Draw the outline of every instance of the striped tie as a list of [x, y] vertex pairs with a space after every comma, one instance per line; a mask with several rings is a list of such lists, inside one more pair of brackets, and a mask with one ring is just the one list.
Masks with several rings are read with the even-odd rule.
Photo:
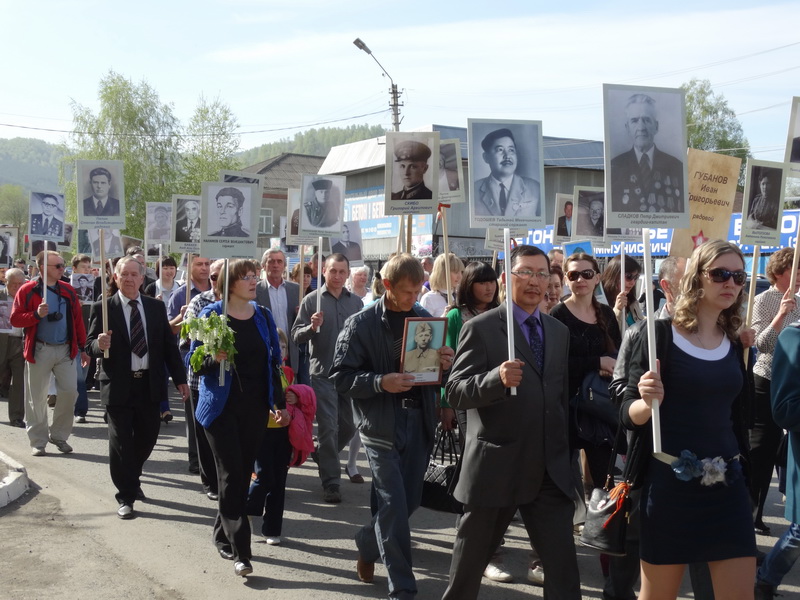
[[138, 300], [132, 300], [128, 303], [131, 309], [130, 320], [130, 335], [132, 352], [142, 359], [147, 352], [147, 346], [142, 319], [138, 307]]

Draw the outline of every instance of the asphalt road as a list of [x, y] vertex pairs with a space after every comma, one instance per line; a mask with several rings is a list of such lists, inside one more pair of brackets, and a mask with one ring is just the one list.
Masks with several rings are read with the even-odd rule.
[[[264, 598], [294, 600], [382, 598], [387, 596], [385, 569], [377, 564], [374, 584], [362, 584], [355, 576], [356, 553], [352, 535], [369, 517], [369, 472], [362, 453], [360, 468], [368, 483], [363, 486], [343, 481], [343, 504], [324, 504], [314, 463], [290, 470], [282, 546], [268, 546], [259, 536], [253, 540], [253, 575], [245, 580], [234, 576], [232, 563], [219, 558], [211, 542], [211, 530], [216, 506], [203, 495], [198, 477], [188, 473], [182, 406], [173, 401], [175, 421], [163, 428], [156, 448], [145, 468], [142, 487], [149, 501], [136, 503], [138, 518], [125, 522], [116, 517], [117, 504], [108, 471], [107, 434], [96, 392], [91, 392], [89, 423], [75, 426], [70, 442], [76, 450], [71, 455], [61, 455], [50, 445], [47, 457], [31, 457], [25, 431], [0, 424], [0, 449], [26, 466], [35, 489], [0, 511], [0, 598], [19, 600], [35, 599], [214, 600], [233, 598]], [[420, 599], [439, 599], [445, 588], [454, 534], [454, 517], [421, 509], [412, 517], [413, 552]], [[525, 581], [529, 548], [523, 525], [513, 522], [506, 537], [506, 568], [516, 576], [510, 585], [484, 581], [480, 598], [506, 600], [542, 597], [542, 589]], [[601, 599], [602, 578], [597, 554], [578, 548], [584, 599]], [[773, 486], [765, 520], [777, 536], [786, 529], [780, 495]], [[790, 597], [800, 593], [800, 575], [792, 573], [780, 591]], [[761, 550], [769, 550], [776, 537], [758, 537]], [[690, 588], [685, 584], [681, 598], [692, 598]]]

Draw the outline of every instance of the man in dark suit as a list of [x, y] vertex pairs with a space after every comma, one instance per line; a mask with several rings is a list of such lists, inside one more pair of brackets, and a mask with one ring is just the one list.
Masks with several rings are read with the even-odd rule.
[[[454, 494], [466, 509], [457, 533], [445, 599], [467, 600], [477, 598], [483, 571], [518, 508], [533, 546], [538, 550], [545, 572], [545, 596], [554, 599], [581, 600], [580, 582], [573, 538], [574, 484], [571, 472], [568, 438], [568, 329], [555, 319], [537, 310], [549, 282], [549, 260], [538, 247], [523, 245], [514, 249], [511, 256], [515, 358], [507, 360], [506, 337], [508, 330], [505, 304], [467, 321], [461, 332], [457, 357], [447, 385], [447, 398], [452, 407], [468, 411], [462, 469]], [[510, 388], [516, 388], [516, 395], [510, 395]]]
[[41, 202], [42, 213], [31, 215], [31, 235], [38, 235], [63, 238], [63, 222], [55, 217], [55, 212], [58, 208], [58, 200], [55, 195], [46, 194], [41, 197]]
[[682, 212], [685, 189], [683, 182], [683, 165], [680, 160], [660, 150], [655, 146], [654, 139], [659, 129], [654, 99], [645, 94], [637, 93], [630, 97], [625, 109], [626, 115], [625, 128], [632, 141], [631, 149], [613, 158], [611, 162], [611, 205], [613, 210], [619, 212]]
[[564, 206], [564, 216], [559, 217], [557, 225], [557, 236], [570, 237], [572, 230], [573, 201], [567, 201]]
[[541, 214], [540, 184], [533, 179], [516, 174], [518, 159], [513, 133], [506, 127], [488, 133], [481, 142], [483, 160], [489, 165], [491, 173], [488, 177], [475, 181], [475, 215], [490, 215], [512, 217], [530, 218]]
[[395, 174], [393, 182], [399, 177], [403, 184], [401, 191], [391, 193], [391, 199], [432, 199], [432, 192], [424, 183], [423, 178], [428, 169], [428, 161], [432, 153], [429, 147], [420, 141], [406, 140], [396, 144], [394, 148], [395, 159], [394, 164]]
[[298, 284], [284, 279], [286, 264], [286, 259], [284, 254], [281, 250], [272, 248], [266, 251], [262, 257], [261, 264], [267, 275], [266, 280], [259, 281], [256, 288], [256, 303], [270, 309], [275, 320], [277, 328], [282, 329], [288, 338], [289, 358], [289, 365], [298, 375], [299, 363], [299, 351], [291, 336], [291, 329], [298, 311], [300, 300], [300, 290]]
[[604, 237], [604, 200], [603, 193], [598, 193], [590, 196], [588, 203], [584, 200], [580, 201], [583, 207], [577, 224], [576, 233], [577, 238], [588, 237]]
[[106, 169], [102, 167], [94, 168], [90, 173], [90, 179], [93, 195], [83, 200], [83, 215], [95, 217], [100, 216], [120, 216], [120, 204], [118, 199], [109, 196], [110, 189], [112, 178], [111, 173]]
[[334, 244], [331, 249], [331, 253], [336, 253], [343, 254], [350, 262], [362, 260], [362, 254], [360, 246], [358, 243], [350, 241], [350, 236], [348, 224], [343, 224], [342, 229], [342, 235], [341, 240]]
[[[121, 519], [134, 518], [133, 503], [145, 499], [139, 483], [143, 466], [155, 446], [160, 427], [160, 402], [167, 398], [167, 372], [171, 376], [185, 402], [189, 395], [186, 376], [176, 341], [168, 322], [165, 307], [160, 301], [141, 295], [139, 290], [144, 278], [144, 269], [135, 258], [126, 256], [120, 259], [115, 268], [114, 278], [120, 291], [108, 300], [108, 331], [102, 331], [103, 302], [96, 302], [91, 309], [87, 349], [92, 356], [102, 359], [96, 379], [100, 382], [101, 401], [106, 408], [109, 431], [110, 473], [117, 490], [116, 498], [119, 503], [117, 514]], [[108, 359], [102, 356], [105, 350], [109, 351]]]
[[175, 238], [177, 242], [188, 242], [199, 243], [201, 230], [200, 207], [199, 202], [192, 199], [188, 199], [183, 201], [184, 218], [177, 221]]

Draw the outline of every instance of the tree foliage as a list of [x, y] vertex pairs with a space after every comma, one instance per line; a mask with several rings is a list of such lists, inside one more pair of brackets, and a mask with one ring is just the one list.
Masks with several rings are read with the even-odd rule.
[[28, 190], [53, 192], [59, 190], [58, 169], [62, 155], [61, 147], [41, 140], [30, 138], [14, 138], [12, 139], [0, 139], [0, 184], [10, 184], [19, 185]]
[[24, 190], [22, 186], [16, 185], [5, 184], [0, 186], [0, 224], [19, 228], [20, 235], [26, 234], [28, 230], [29, 202], [29, 193]]
[[688, 146], [696, 149], [739, 157], [743, 160], [738, 185], [743, 188], [746, 162], [750, 154], [750, 147], [738, 118], [722, 94], [716, 94], [712, 89], [709, 81], [694, 78], [680, 87], [686, 91], [686, 110]]

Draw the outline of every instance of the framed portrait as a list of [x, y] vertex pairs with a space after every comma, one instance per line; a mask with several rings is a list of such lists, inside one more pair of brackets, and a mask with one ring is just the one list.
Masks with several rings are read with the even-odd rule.
[[92, 274], [86, 274], [72, 273], [70, 277], [70, 282], [74, 289], [76, 290], [78, 297], [82, 304], [91, 304], [94, 300], [94, 282], [95, 276]]
[[250, 183], [238, 183], [202, 182], [201, 217], [201, 243], [204, 254], [220, 258], [251, 258], [257, 255], [258, 219], [260, 208], [260, 197], [258, 185]]
[[299, 246], [289, 244], [287, 240], [287, 236], [288, 218], [285, 216], [281, 216], [279, 226], [280, 237], [279, 238], [279, 246], [282, 252], [286, 254], [296, 254], [299, 250]]
[[680, 89], [603, 84], [605, 144], [605, 192], [609, 200], [606, 221], [606, 227], [631, 228], [651, 227], [684, 228], [689, 226], [687, 190], [687, 147], [685, 91]]
[[143, 245], [143, 240], [132, 236], [122, 235], [121, 238], [122, 250], [122, 254], [125, 254], [130, 248], [135, 246], [142, 247]]
[[785, 162], [789, 164], [790, 171], [796, 176], [800, 176], [800, 97], [796, 96], [792, 100], [789, 127], [785, 157]]
[[0, 333], [12, 333], [12, 328], [10, 318], [14, 300], [13, 299], [0, 300]]
[[19, 237], [18, 233], [19, 229], [16, 227], [0, 227], [0, 267], [11, 268], [15, 259], [18, 254], [19, 244]]
[[341, 236], [344, 211], [344, 199], [346, 178], [342, 176], [328, 175], [323, 176], [315, 175], [303, 175], [300, 200], [299, 215], [299, 235], [322, 237]]
[[574, 195], [563, 193], [555, 193], [555, 200], [554, 243], [559, 244], [570, 241], [573, 235], [578, 213], [575, 209]]
[[359, 221], [351, 221], [342, 223], [342, 231], [341, 236], [334, 236], [330, 238], [331, 248], [331, 253], [341, 253], [347, 258], [351, 267], [362, 266], [364, 263], [361, 246], [362, 241], [360, 223]]
[[464, 191], [465, 185], [462, 165], [461, 142], [459, 138], [441, 140], [439, 146], [438, 191], [438, 203], [451, 205], [465, 202], [465, 195]]
[[42, 192], [31, 192], [29, 206], [29, 239], [34, 240], [44, 240], [56, 242], [63, 242], [64, 238], [65, 206], [65, 200], [62, 194]]
[[440, 132], [412, 132], [406, 133], [386, 132], [386, 149], [384, 193], [385, 198], [384, 215], [427, 214], [435, 213], [438, 206], [439, 172], [439, 150]]
[[75, 230], [75, 223], [64, 223], [64, 240], [61, 242], [57, 242], [57, 246], [65, 248], [71, 248], [73, 242]]
[[604, 188], [575, 186], [573, 196], [573, 213], [575, 217], [575, 228], [572, 236], [577, 239], [587, 239], [601, 244], [605, 238], [606, 219], [605, 208], [605, 195]]
[[582, 253], [594, 256], [594, 250], [592, 242], [589, 240], [579, 240], [568, 242], [563, 245], [564, 249], [565, 258], [575, 254]]
[[104, 160], [100, 161], [78, 160], [76, 164], [78, 203], [78, 217], [79, 227], [83, 229], [126, 229], [126, 211], [124, 189], [124, 180], [123, 161], [117, 160]]
[[158, 202], [146, 202], [146, 230], [145, 237], [148, 242], [163, 243], [169, 242], [171, 238], [172, 222], [172, 205], [168, 203]]
[[780, 246], [786, 174], [784, 163], [748, 159], [744, 191], [745, 196], [742, 209], [742, 223], [740, 243], [746, 245]]
[[[487, 227], [484, 244], [485, 250], [503, 252], [504, 250], [504, 228], [491, 227]], [[510, 235], [512, 242], [512, 248], [515, 243], [520, 243], [528, 234], [528, 228], [510, 229]]]
[[286, 238], [287, 245], [293, 246], [306, 245], [315, 245], [318, 241], [318, 236], [301, 234], [299, 229], [300, 223], [301, 193], [300, 189], [289, 188], [287, 196], [287, 215], [292, 216], [288, 221], [288, 228]]
[[173, 251], [200, 254], [200, 249], [202, 220], [201, 215], [201, 196], [181, 195], [172, 195], [172, 209], [171, 213], [174, 217], [173, 221], [174, 225], [171, 230], [170, 245]]
[[277, 217], [282, 214], [285, 207], [281, 199], [270, 198], [266, 199], [263, 196], [266, 183], [266, 175], [262, 174], [238, 171], [220, 170], [220, 181], [228, 183], [249, 183], [257, 185], [257, 195], [254, 201], [257, 206], [255, 210], [260, 213], [259, 224], [257, 228], [257, 234], [269, 237], [273, 237], [278, 235], [277, 223]]
[[400, 371], [404, 373], [410, 373], [414, 375], [414, 385], [428, 385], [441, 383], [442, 373], [438, 350], [445, 345], [447, 324], [447, 318], [414, 318], [405, 319]]
[[34, 260], [36, 259], [37, 255], [45, 249], [45, 244], [48, 251], [57, 251], [57, 243], [52, 241], [46, 240], [30, 240], [29, 245], [29, 254], [31, 259]]
[[469, 204], [470, 226], [476, 228], [492, 226], [503, 227], [545, 229], [543, 145], [541, 121], [511, 121], [476, 119], [468, 119], [468, 162], [470, 166], [470, 200]]
[[[94, 262], [99, 262], [101, 259], [100, 244], [100, 230], [96, 229], [78, 229], [78, 252], [92, 256]], [[105, 259], [117, 257], [123, 255], [123, 249], [120, 230], [104, 230]]]

